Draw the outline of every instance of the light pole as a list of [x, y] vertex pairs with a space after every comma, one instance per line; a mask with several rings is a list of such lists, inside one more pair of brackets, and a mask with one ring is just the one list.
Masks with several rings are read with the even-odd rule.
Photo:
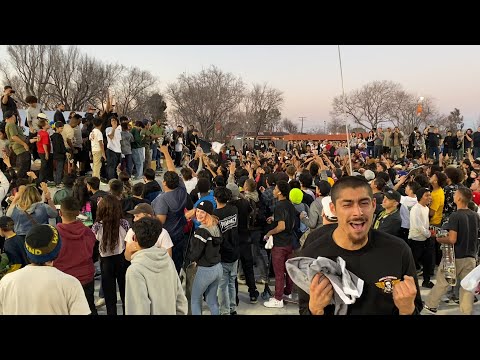
[[324, 134], [326, 134], [326, 122], [324, 119]]
[[302, 122], [301, 127], [301, 132], [299, 133], [303, 134], [303, 125], [304, 119], [307, 117], [299, 117], [299, 120], [300, 118]]

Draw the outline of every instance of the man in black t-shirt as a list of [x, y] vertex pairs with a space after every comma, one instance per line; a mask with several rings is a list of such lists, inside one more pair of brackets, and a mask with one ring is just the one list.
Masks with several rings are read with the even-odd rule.
[[290, 186], [284, 179], [277, 182], [273, 192], [274, 196], [278, 201], [275, 208], [273, 217], [267, 218], [267, 223], [274, 223], [275, 227], [266, 233], [265, 239], [268, 239], [272, 234], [273, 238], [273, 247], [271, 251], [272, 262], [275, 275], [275, 295], [268, 301], [263, 305], [270, 308], [282, 308], [284, 295], [288, 297], [292, 293], [293, 283], [286, 270], [285, 262], [292, 257], [293, 252], [293, 248], [292, 244], [294, 235], [293, 231], [294, 225], [294, 219], [296, 215], [294, 206], [288, 199], [290, 191]]
[[[334, 261], [340, 256], [346, 263], [346, 269], [354, 274], [364, 281], [362, 294], [354, 303], [348, 306], [347, 314], [356, 315], [365, 315], [369, 314], [382, 315], [405, 315], [418, 314], [422, 308], [422, 304], [413, 257], [410, 248], [403, 240], [386, 233], [371, 229], [375, 203], [371, 189], [366, 181], [359, 177], [348, 176], [340, 178], [331, 189], [332, 202], [329, 207], [338, 218], [338, 227], [332, 229], [311, 242], [303, 248], [300, 256], [315, 258], [319, 256], [328, 258]], [[308, 294], [299, 289], [299, 302], [300, 314], [313, 314], [318, 315], [333, 314], [333, 306], [330, 305], [334, 290], [328, 278], [320, 272], [313, 277]]]
[[[462, 187], [455, 191], [454, 200], [458, 210], [449, 216], [449, 220], [446, 226], [449, 231], [447, 237], [437, 237], [437, 241], [443, 244], [451, 244], [455, 245], [455, 264], [457, 281], [460, 281], [476, 267], [476, 258], [478, 251], [478, 240], [479, 219], [478, 214], [468, 208], [468, 204], [472, 199], [472, 193], [470, 189]], [[425, 302], [425, 308], [431, 312], [436, 313], [442, 296], [447, 292], [450, 284], [446, 281], [443, 266], [444, 259], [441, 260], [436, 277], [436, 283]], [[459, 302], [460, 300], [460, 311], [464, 314], [471, 315], [473, 307], [474, 295], [460, 287]]]
[[1, 109], [3, 114], [3, 118], [4, 120], [6, 119], [5, 115], [8, 110], [12, 111], [16, 116], [17, 118], [17, 124], [20, 125], [20, 118], [17, 107], [16, 102], [12, 97], [12, 96], [15, 92], [12, 88], [12, 87], [8, 85], [4, 87], [4, 93], [2, 94], [0, 104], [1, 102]]

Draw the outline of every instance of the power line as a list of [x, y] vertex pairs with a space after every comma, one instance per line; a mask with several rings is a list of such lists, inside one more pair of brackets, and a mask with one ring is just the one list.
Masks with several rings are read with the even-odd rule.
[[302, 135], [303, 131], [303, 125], [304, 119], [307, 117], [299, 117], [299, 120], [300, 118], [302, 122], [301, 127], [301, 132], [300, 132]]

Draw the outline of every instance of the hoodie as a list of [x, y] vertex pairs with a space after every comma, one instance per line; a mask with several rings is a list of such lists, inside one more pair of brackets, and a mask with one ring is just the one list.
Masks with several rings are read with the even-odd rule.
[[68, 224], [61, 223], [57, 224], [57, 229], [62, 240], [62, 244], [60, 252], [58, 256], [54, 261], [53, 266], [63, 272], [73, 276], [79, 280], [82, 285], [86, 285], [94, 280], [94, 272], [93, 251], [96, 240], [95, 236], [91, 229], [87, 227], [80, 221], [76, 221]]
[[132, 255], [131, 263], [126, 272], [125, 303], [125, 315], [186, 315], [188, 311], [188, 303], [173, 261], [165, 249], [154, 247], [140, 250]]

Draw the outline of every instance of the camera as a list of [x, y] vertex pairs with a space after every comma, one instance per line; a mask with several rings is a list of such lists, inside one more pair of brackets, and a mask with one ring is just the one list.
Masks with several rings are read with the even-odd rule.
[[13, 94], [15, 93], [15, 90], [11, 90], [10, 93]]

